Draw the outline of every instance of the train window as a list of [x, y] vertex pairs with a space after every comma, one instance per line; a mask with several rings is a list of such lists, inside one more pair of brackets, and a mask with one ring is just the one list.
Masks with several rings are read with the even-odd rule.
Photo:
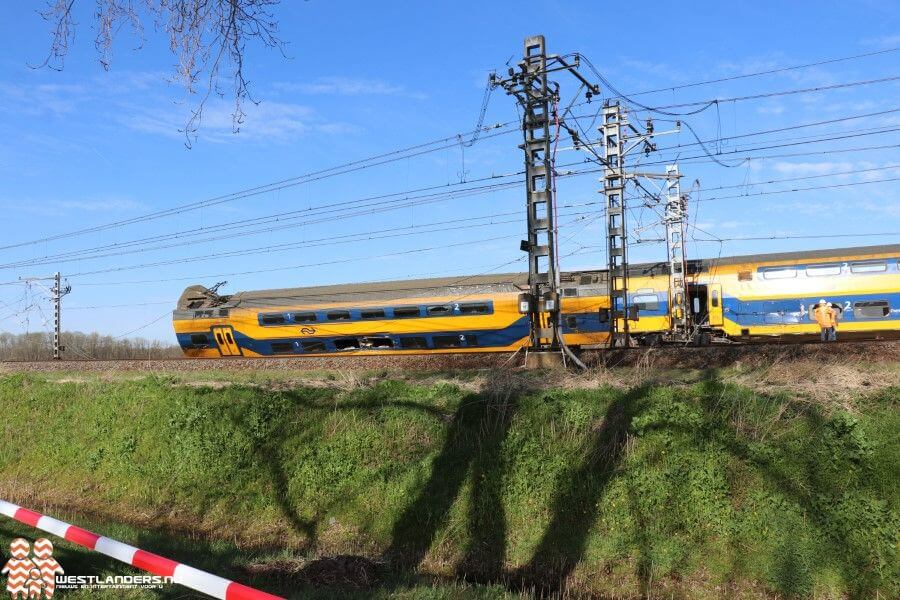
[[752, 271], [739, 271], [738, 274], [738, 281], [752, 281]]
[[712, 290], [711, 295], [711, 306], [714, 308], [718, 308], [720, 305], [720, 301], [719, 294], [718, 290]]
[[828, 276], [835, 276], [841, 274], [841, 265], [835, 264], [833, 265], [811, 265], [806, 267], [806, 275], [811, 277]]
[[264, 314], [260, 315], [260, 320], [262, 325], [274, 325], [287, 323], [284, 315], [280, 313], [277, 314]]
[[578, 322], [577, 317], [573, 316], [565, 316], [565, 324], [567, 328], [572, 329], [578, 329]]
[[564, 297], [574, 297], [578, 295], [578, 291], [577, 288], [564, 288], [563, 293]]
[[216, 332], [215, 336], [217, 341], [219, 345], [224, 345], [224, 340], [221, 334], [222, 333]]
[[866, 273], [883, 272], [887, 270], [887, 265], [885, 261], [873, 261], [869, 262], [859, 262], [850, 264], [850, 268], [851, 272], [856, 274], [861, 273]]
[[610, 310], [607, 308], [600, 308], [599, 311], [599, 323], [608, 323], [610, 318]]
[[[816, 320], [816, 311], [819, 307], [821, 305], [817, 302], [809, 305], [808, 316], [809, 320], [815, 322]], [[842, 318], [843, 308], [840, 303], [828, 303], [835, 312], [838, 319]]]
[[233, 344], [234, 342], [231, 332], [226, 331], [225, 336], [229, 344]]
[[301, 346], [305, 352], [325, 352], [326, 348], [325, 343], [321, 341], [302, 341]]
[[190, 339], [192, 345], [204, 345], [204, 346], [209, 344], [209, 340], [208, 335], [204, 333], [205, 334], [191, 334]]
[[408, 349], [413, 349], [428, 348], [427, 340], [423, 337], [401, 337], [400, 340], [400, 347]]
[[305, 312], [301, 313], [293, 313], [293, 321], [296, 323], [300, 323], [313, 322], [317, 321], [316, 313], [310, 312]]
[[891, 311], [889, 303], [886, 301], [861, 301], [854, 303], [854, 314], [856, 317], [867, 318], [883, 318], [889, 316]]
[[407, 306], [405, 307], [397, 307], [393, 309], [393, 313], [395, 318], [401, 318], [420, 317], [420, 308], [417, 306]]
[[362, 309], [360, 313], [360, 318], [365, 319], [380, 319], [385, 317], [385, 311], [382, 309]]
[[271, 345], [272, 352], [276, 354], [284, 354], [293, 352], [293, 344], [290, 342], [272, 342]]
[[773, 279], [779, 279], [794, 278], [797, 276], [797, 272], [795, 268], [792, 267], [788, 268], [782, 268], [768, 269], [763, 271], [763, 278], [768, 280]]
[[468, 303], [464, 304], [459, 304], [459, 313], [465, 315], [478, 314], [488, 314], [491, 312], [490, 305], [482, 303]]
[[229, 309], [219, 309], [218, 314], [221, 317], [227, 317], [229, 314]]
[[435, 348], [461, 348], [465, 342], [471, 337], [474, 341], [475, 336], [459, 335], [437, 335], [432, 338]]
[[659, 301], [656, 294], [646, 294], [644, 295], [633, 296], [632, 303], [639, 311], [654, 311], [659, 310]]
[[361, 339], [361, 347], [366, 348], [393, 348], [393, 340], [388, 337], [366, 337]]
[[354, 350], [360, 348], [360, 344], [358, 338], [339, 338], [334, 340], [334, 345], [337, 350]]
[[452, 314], [452, 307], [449, 305], [436, 305], [432, 306], [427, 306], [427, 314], [430, 316], [440, 316], [450, 314]]
[[350, 310], [336, 310], [327, 312], [326, 315], [328, 320], [350, 320]]

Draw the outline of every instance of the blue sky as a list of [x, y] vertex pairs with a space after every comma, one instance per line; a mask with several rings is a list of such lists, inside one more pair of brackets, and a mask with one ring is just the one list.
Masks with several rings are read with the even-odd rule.
[[[545, 33], [551, 52], [585, 54], [620, 91], [631, 93], [900, 47], [900, 5], [887, 2], [636, 2], [619, 4], [613, 20], [598, 2], [382, 3], [312, 1], [286, 3], [276, 10], [288, 56], [249, 44], [246, 71], [259, 106], [250, 106], [242, 131], [232, 134], [229, 99], [209, 101], [197, 142], [188, 150], [180, 130], [197, 101], [171, 80], [174, 60], [161, 36], [149, 31], [142, 49], [125, 28], [115, 44], [111, 70], [103, 71], [94, 48], [90, 1], [77, 2], [78, 36], [62, 72], [28, 67], [44, 60], [49, 42], [48, 26], [36, 13], [42, 2], [11, 3], [0, 26], [0, 188], [6, 245], [120, 220], [273, 182], [473, 129], [488, 72], [519, 56], [524, 36]], [[523, 190], [519, 186], [366, 215], [348, 214], [259, 234], [232, 237], [222, 224], [295, 210], [519, 171], [522, 161], [516, 133], [441, 150], [186, 213], [56, 241], [3, 250], [2, 265], [33, 259], [45, 263], [2, 269], [0, 283], [61, 270], [73, 287], [63, 310], [66, 328], [120, 335], [139, 328], [135, 334], [172, 342], [171, 325], [164, 316], [186, 285], [228, 280], [226, 291], [523, 269], [518, 244], [524, 225]], [[687, 131], [658, 140], [664, 160], [680, 155], [686, 184], [700, 180], [690, 207], [696, 237], [726, 237], [726, 243], [690, 242], [690, 257], [897, 242], [897, 237], [733, 240], [738, 237], [822, 235], [900, 231], [897, 181], [777, 194], [772, 191], [900, 178], [900, 148], [853, 152], [846, 149], [899, 144], [900, 111], [876, 116], [710, 144], [727, 162], [753, 156], [732, 169], [694, 158], [702, 154]], [[721, 104], [685, 119], [704, 140], [900, 108], [900, 84], [893, 82]], [[639, 96], [640, 102], [656, 106], [900, 76], [900, 52], [851, 61]], [[560, 179], [563, 269], [603, 267], [596, 174]], [[35, 289], [0, 285], [0, 330], [45, 330], [51, 311]], [[67, 262], [41, 257], [199, 228], [171, 242], [219, 236], [208, 242]], [[494, 92], [485, 123], [503, 123], [517, 118], [513, 99]], [[728, 155], [736, 150], [801, 142], [799, 138], [849, 136], [853, 131], [865, 135]], [[661, 246], [647, 242], [632, 249], [633, 261], [664, 258]], [[394, 231], [394, 237], [320, 245], [347, 235]], [[587, 170], [583, 154], [561, 149], [558, 162]], [[229, 256], [219, 254], [294, 242], [290, 249]], [[444, 232], [422, 225], [472, 217]], [[636, 211], [633, 225], [653, 223], [653, 210]], [[184, 259], [181, 263], [132, 269], [146, 263]], [[565, 100], [576, 90], [561, 78]], [[600, 107], [594, 103], [575, 110], [588, 115]], [[659, 236], [651, 227], [641, 234], [648, 240]], [[768, 181], [812, 176], [816, 178], [774, 183]], [[543, 23], [528, 15], [546, 14]], [[41, 309], [20, 310], [35, 302]]]

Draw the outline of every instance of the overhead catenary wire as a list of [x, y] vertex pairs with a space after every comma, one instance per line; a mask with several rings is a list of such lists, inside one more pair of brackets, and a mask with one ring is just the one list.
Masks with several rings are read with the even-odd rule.
[[776, 91], [754, 94], [688, 102], [649, 107], [644, 108], [653, 112], [659, 112], [664, 110], [702, 105], [724, 104], [792, 95], [825, 91], [894, 82], [900, 80], [900, 75], [887, 77], [817, 86]]
[[829, 239], [848, 238], [877, 237], [900, 236], [900, 231], [893, 231], [889, 232], [842, 233], [824, 234], [775, 234], [767, 236], [757, 236], [731, 237], [711, 239], [694, 238], [694, 241], [701, 242], [711, 242], [756, 241], [783, 240], [816, 239]]
[[885, 178], [837, 184], [833, 184], [781, 190], [770, 190], [723, 196], [704, 197], [696, 202], [706, 202], [730, 199], [734, 199], [758, 196], [763, 196], [804, 192], [817, 190], [836, 189], [881, 183], [900, 181], [900, 177], [893, 177], [889, 178]]
[[781, 73], [848, 61], [895, 53], [900, 51], [900, 46], [886, 49], [846, 56], [820, 60], [803, 64], [785, 67], [780, 67], [748, 73], [683, 84], [675, 85], [628, 93], [630, 97], [645, 95], [662, 92], [668, 92], [702, 86], [739, 80], [768, 75]]
[[[823, 177], [834, 176], [841, 173], [833, 173], [831, 174], [826, 174], [815, 176], [802, 177], [781, 179], [782, 180], [774, 180], [767, 182], [761, 182], [750, 184], [751, 185], [762, 185], [782, 182], [793, 181], [804, 179], [808, 179], [816, 177]], [[712, 155], [704, 145], [703, 146], [704, 142], [700, 140], [699, 136], [696, 136], [697, 142], [704, 150], [706, 157], [714, 161], [716, 160], [714, 155]], [[739, 136], [732, 136], [729, 138], [716, 138], [717, 140], [732, 139], [754, 135], [764, 135], [761, 133], [756, 133], [754, 134], [743, 134]], [[849, 117], [846, 119], [840, 119], [828, 121], [825, 122], [835, 122], [843, 120], [848, 120], [854, 118], [862, 118], [855, 115], [855, 117]], [[880, 167], [876, 169], [867, 169], [862, 171], [867, 171], [884, 169], [893, 168], [891, 167]], [[776, 191], [770, 192], [774, 194], [781, 193], [787, 193], [790, 191], [784, 190], [780, 190]], [[752, 148], [742, 152], [747, 152], [758, 151], [760, 148]], [[823, 87], [814, 89], [834, 89], [833, 86], [825, 86]], [[751, 159], [745, 158], [740, 158], [741, 164], [742, 164]], [[898, 129], [889, 129], [879, 133], [887, 133], [892, 131], [896, 131]], [[859, 184], [876, 183], [880, 181], [872, 181], [870, 182], [859, 182]], [[349, 236], [338, 236], [341, 237], [351, 237], [355, 235], [357, 236], [365, 234], [349, 234]], [[456, 144], [460, 138], [457, 134], [456, 138], [457, 142], [453, 144], [449, 144], [450, 148], [451, 147]], [[811, 124], [809, 125], [800, 125], [795, 127], [803, 127], [814, 126]], [[479, 131], [482, 127], [476, 127], [476, 138]], [[699, 82], [695, 85], [703, 85], [709, 82]], [[872, 80], [875, 81], [882, 81], [891, 80], [891, 77], [883, 80]], [[796, 90], [792, 92], [783, 92], [786, 93], [802, 93]], [[777, 147], [781, 146], [770, 146], [763, 149], [768, 149]], [[724, 189], [729, 186], [721, 186], [723, 187], [713, 189]], [[857, 82], [855, 83], [861, 85], [866, 82]], [[883, 111], [886, 112], [893, 112], [900, 109], [895, 109], [892, 111]], [[724, 197], [718, 198], [714, 197], [711, 199], [723, 199]], [[893, 179], [886, 179], [885, 181], [893, 181]], [[264, 233], [265, 233], [265, 229], [258, 231]], [[136, 244], [136, 241], [128, 242], [129, 243]], [[811, 189], [825, 189], [823, 188], [808, 188]], [[846, 84], [841, 85], [855, 85], [851, 83]], [[791, 128], [783, 128], [780, 130], [786, 130]], [[843, 150], [835, 150], [835, 153], [839, 151], [843, 152]], [[830, 138], [833, 139], [846, 139], [844, 138]], [[85, 252], [85, 250], [75, 251], [78, 252]], [[805, 191], [805, 187], [804, 189], [795, 191]], [[115, 305], [107, 305], [109, 308]], [[515, 182], [511, 185], [517, 184], [519, 182]], [[646, 92], [647, 93], [651, 93], [653, 90]], [[831, 141], [826, 139], [827, 140], [819, 140], [822, 141]], [[669, 150], [671, 149], [663, 149], [663, 151]], [[843, 186], [833, 186], [835, 187], [845, 187]], [[731, 186], [734, 187], [743, 187], [741, 186]], [[803, 66], [799, 66], [795, 68], [800, 68]], [[760, 95], [756, 97], [765, 97]], [[825, 186], [825, 188], [829, 187], [833, 187], [831, 186]], [[212, 229], [215, 227], [211, 227], [208, 229]], [[879, 54], [877, 53], [869, 53], [872, 54]], [[849, 57], [848, 60], [854, 57]], [[852, 184], [844, 184], [847, 185], [854, 185]], [[135, 304], [134, 307], [140, 304]], [[836, 60], [842, 60], [840, 59], [833, 59]], [[892, 79], [898, 79], [897, 77]], [[669, 89], [668, 87], [663, 89]], [[462, 183], [468, 183], [467, 181]], [[77, 308], [76, 306], [71, 308]], [[88, 306], [83, 308], [89, 308]], [[802, 155], [807, 155], [805, 154], [799, 154]], [[704, 241], [709, 241], [707, 240], [701, 240]]]
[[113, 336], [113, 339], [120, 339], [128, 336], [143, 330], [167, 317], [171, 317], [172, 312], [168, 310], [163, 313], [152, 320], [136, 328], [126, 332], [119, 335]]
[[[291, 211], [254, 219], [232, 222], [179, 232], [85, 249], [71, 251], [3, 264], [0, 268], [12, 268], [72, 261], [78, 259], [90, 259], [127, 254], [121, 251], [90, 255], [104, 249], [126, 248], [157, 240], [185, 238], [182, 243], [137, 249], [131, 252], [141, 252], [245, 236], [272, 232], [277, 230], [335, 220], [375, 214], [382, 205], [377, 199], [406, 194], [405, 191], [392, 194], [382, 194], [361, 199], [325, 205], [316, 208], [320, 213], [310, 212], [311, 215], [342, 213], [339, 208], [354, 202], [364, 202], [360, 206], [363, 210], [358, 213], [343, 213], [336, 217], [323, 217], [295, 223], [285, 222], [282, 216], [308, 212], [309, 209], [300, 211]], [[279, 225], [250, 231], [218, 235], [207, 238], [188, 237], [200, 231], [227, 231], [250, 221], [261, 222], [263, 218]], [[452, 199], [475, 193], [486, 193], [508, 188], [520, 184], [519, 180], [513, 182], [473, 187], [447, 193], [446, 198]], [[388, 206], [385, 210], [403, 208], [413, 203], [435, 201], [445, 198], [443, 194], [426, 194], [419, 196], [410, 196], [403, 198], [404, 202], [396, 206]], [[561, 178], [596, 172], [595, 169], [558, 173]], [[476, 181], [489, 180], [520, 175], [520, 172], [480, 178]], [[764, 145], [764, 149], [798, 145], [794, 143]], [[730, 151], [728, 153], [743, 153], [757, 151], [759, 147]], [[647, 165], [663, 164], [669, 161], [659, 160], [643, 163]], [[837, 137], [841, 139], [854, 136], [832, 136], [821, 141], [830, 141]], [[681, 162], [687, 162], [698, 157], [682, 157]], [[841, 151], [850, 152], [863, 149], [848, 148]], [[576, 165], [581, 163], [568, 163], [562, 167]], [[864, 169], [857, 172], [866, 172], [870, 169]], [[371, 202], [365, 202], [371, 198], [376, 199]], [[743, 163], [751, 159], [743, 158]], [[833, 173], [821, 176], [837, 175]]]
[[[163, 217], [252, 196], [350, 172], [457, 146], [460, 139], [492, 129], [504, 129], [519, 122], [515, 120], [488, 126], [481, 126], [472, 131], [452, 135], [390, 151], [297, 176], [223, 195], [152, 212], [139, 216], [35, 239], [0, 246], [0, 250], [9, 249], [77, 236]], [[804, 93], [899, 80], [898, 76], [879, 79], [821, 86], [799, 90], [786, 90], [748, 96], [696, 101], [684, 106], [730, 102], [789, 94]], [[895, 51], [896, 49], [881, 51], [826, 60], [824, 63], [855, 59]], [[791, 67], [745, 75], [752, 76], [787, 70], [805, 68], [805, 64]], [[485, 139], [514, 132], [514, 129], [479, 137]], [[622, 99], [655, 91], [654, 90], [619, 95]], [[681, 85], [677, 87], [687, 87], [711, 83], [707, 81]], [[670, 105], [657, 107], [645, 107], [657, 109], [673, 108], [682, 105]], [[590, 68], [599, 73], [586, 57], [582, 57]]]
[[[283, 212], [256, 218], [245, 219], [147, 237], [47, 255], [1, 264], [0, 268], [10, 268], [122, 255], [127, 253], [123, 249], [171, 240], [183, 240], [176, 243], [132, 250], [138, 252], [182, 246], [260, 234], [266, 234], [285, 229], [364, 216], [464, 197], [508, 189], [521, 184], [522, 171], [479, 178], [476, 182], [518, 177], [515, 181], [498, 183], [448, 190], [449, 185], [433, 186], [339, 202], [332, 202], [305, 209]], [[596, 170], [561, 172], [560, 177], [568, 177], [597, 171]], [[441, 191], [427, 194], [411, 195], [415, 191], [441, 189]], [[242, 230], [249, 225], [263, 225], [268, 223], [273, 225], [252, 230]], [[198, 237], [206, 232], [216, 233], [210, 237]], [[116, 251], [103, 254], [97, 254], [105, 250]], [[572, 166], [585, 163], [572, 163]], [[358, 209], [351, 213], [350, 208]], [[308, 220], [297, 221], [303, 217]]]
[[[323, 266], [390, 257], [407, 255], [419, 252], [438, 250], [442, 248], [448, 248], [473, 245], [471, 241], [433, 245], [427, 247], [383, 254], [315, 262], [302, 265], [298, 265], [266, 269], [258, 269], [236, 273], [224, 273], [207, 275], [189, 278], [187, 279], [208, 278], [235, 275], [253, 274], [319, 266]], [[67, 274], [67, 278], [72, 278], [103, 273], [117, 272], [161, 266], [155, 263], [151, 264], [120, 266], [103, 269]], [[493, 241], [504, 239], [518, 238], [520, 234], [514, 234], [481, 239], [478, 241]], [[168, 264], [196, 262], [195, 256], [187, 259], [175, 259], [171, 261], [164, 261]], [[259, 249], [251, 249], [255, 254]], [[166, 280], [155, 280], [161, 282]]]
[[[135, 217], [30, 240], [0, 246], [0, 250], [5, 250], [73, 237], [106, 230], [200, 209], [291, 187], [384, 164], [458, 146], [458, 136], [452, 136], [433, 141], [382, 154], [294, 177], [195, 202], [187, 203], [174, 207], [151, 212]], [[516, 130], [510, 130], [482, 136], [481, 140], [508, 134]], [[493, 125], [492, 129], [507, 127], [515, 122]], [[426, 148], [439, 143], [445, 144], [434, 148]], [[403, 153], [411, 150], [417, 150], [411, 154]]]
[[[87, 254], [84, 250], [25, 260], [12, 263], [0, 264], [0, 269], [8, 269], [31, 266], [91, 260], [177, 247], [197, 245], [197, 240], [192, 238], [178, 243], [113, 251], [101, 254]], [[261, 233], [269, 233], [284, 229], [319, 223], [328, 223], [349, 218], [374, 214], [388, 210], [389, 209], [366, 210], [359, 213], [345, 213], [335, 217], [323, 218], [285, 225], [284, 224], [255, 231], [229, 235], [215, 236], [201, 240], [203, 242], [225, 239], [231, 240], [239, 237]], [[366, 234], [392, 232], [451, 223], [470, 222], [475, 220], [520, 213], [519, 211], [498, 213], [421, 224], [404, 227], [393, 227], [384, 230], [363, 232], [355, 234], [338, 235], [311, 241], [333, 240], [361, 236], [365, 239]], [[442, 200], [442, 196], [422, 202], [406, 203], [399, 207], [418, 206]], [[520, 185], [518, 181], [511, 184], [502, 184], [503, 188], [478, 189], [479, 194], [505, 189], [513, 185]], [[565, 207], [588, 206], [595, 202], [578, 204], [566, 204]], [[310, 240], [292, 243], [290, 245], [306, 245]], [[449, 196], [451, 200], [469, 194]], [[228, 254], [219, 252], [217, 256], [225, 256]], [[220, 229], [212, 226], [216, 232]]]

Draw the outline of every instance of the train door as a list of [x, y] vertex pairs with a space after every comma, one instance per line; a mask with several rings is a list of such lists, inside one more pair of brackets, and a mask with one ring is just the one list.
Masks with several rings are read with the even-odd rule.
[[234, 338], [232, 326], [217, 326], [212, 328], [212, 331], [216, 341], [218, 348], [223, 356], [241, 356], [241, 351]]
[[710, 284], [707, 286], [708, 294], [708, 313], [709, 325], [713, 327], [719, 327], [723, 325], [723, 302], [721, 284]]
[[710, 317], [709, 310], [709, 294], [707, 285], [697, 285], [689, 284], [688, 289], [689, 307], [694, 325], [705, 325]]

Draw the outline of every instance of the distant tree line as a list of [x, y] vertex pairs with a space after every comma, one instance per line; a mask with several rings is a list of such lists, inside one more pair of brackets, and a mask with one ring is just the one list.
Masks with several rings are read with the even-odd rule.
[[[178, 358], [183, 355], [179, 346], [142, 338], [118, 338], [97, 333], [62, 332], [61, 343], [65, 348], [61, 356], [66, 359], [130, 359], [153, 358]], [[46, 332], [39, 332], [20, 334], [1, 332], [0, 337], [0, 360], [42, 360], [51, 359], [53, 355], [53, 334]]]

